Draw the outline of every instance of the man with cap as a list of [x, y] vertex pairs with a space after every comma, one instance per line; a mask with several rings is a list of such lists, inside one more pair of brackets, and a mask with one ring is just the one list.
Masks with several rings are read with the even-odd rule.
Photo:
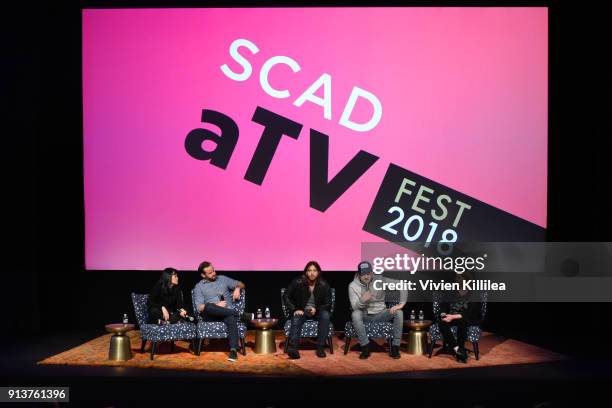
[[[374, 275], [371, 264], [365, 260], [358, 265], [358, 271], [348, 289], [352, 312], [351, 318], [354, 328], [357, 333], [361, 349], [360, 359], [366, 359], [370, 356], [369, 345], [369, 339], [366, 333], [364, 322], [393, 322], [394, 330], [390, 356], [395, 359], [400, 358], [399, 346], [401, 341], [403, 324], [403, 314], [402, 309], [407, 300], [407, 290], [400, 290], [400, 303], [388, 309], [385, 303], [385, 292], [382, 288], [384, 283], [399, 283], [399, 281], [378, 275]], [[378, 285], [373, 284], [380, 281]]]

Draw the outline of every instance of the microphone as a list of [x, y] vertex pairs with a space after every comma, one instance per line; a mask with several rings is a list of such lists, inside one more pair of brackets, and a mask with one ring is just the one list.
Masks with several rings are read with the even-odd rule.
[[177, 313], [178, 313], [180, 318], [189, 322], [194, 322], [195, 320], [195, 318], [194, 317], [189, 315], [186, 313], [184, 317], [180, 315], [181, 310], [179, 309], [177, 309]]

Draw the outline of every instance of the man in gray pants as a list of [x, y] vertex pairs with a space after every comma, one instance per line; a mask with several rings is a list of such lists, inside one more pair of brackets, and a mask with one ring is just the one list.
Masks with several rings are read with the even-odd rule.
[[395, 359], [400, 358], [399, 346], [401, 342], [403, 323], [403, 314], [402, 309], [407, 300], [407, 290], [400, 291], [400, 303], [390, 308], [385, 307], [385, 292], [382, 283], [396, 283], [400, 281], [374, 274], [370, 263], [365, 261], [360, 263], [356, 274], [348, 289], [351, 306], [353, 311], [351, 317], [354, 328], [357, 333], [361, 349], [360, 359], [366, 359], [370, 356], [369, 345], [369, 340], [365, 330], [364, 322], [393, 322], [394, 331], [390, 356]]

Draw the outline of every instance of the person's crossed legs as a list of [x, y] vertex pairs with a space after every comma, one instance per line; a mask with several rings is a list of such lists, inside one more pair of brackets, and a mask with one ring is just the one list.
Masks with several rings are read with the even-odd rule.
[[237, 358], [237, 352], [239, 345], [238, 325], [237, 324], [238, 320], [249, 321], [253, 319], [252, 313], [245, 313], [241, 314], [239, 311], [232, 308], [222, 307], [212, 303], [205, 303], [204, 310], [201, 314], [204, 321], [223, 321], [226, 325], [228, 333], [228, 337], [230, 350], [229, 360], [234, 362]]

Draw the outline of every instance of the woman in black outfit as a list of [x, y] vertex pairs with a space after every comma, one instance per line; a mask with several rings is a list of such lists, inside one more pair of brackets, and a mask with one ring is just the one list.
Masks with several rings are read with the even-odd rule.
[[[481, 321], [481, 303], [470, 301], [470, 291], [459, 289], [451, 301], [440, 303], [440, 315], [436, 317], [445, 343], [455, 355], [458, 362], [466, 363], [468, 358], [464, 343], [467, 339], [467, 328], [471, 325], [480, 325]], [[463, 274], [455, 274], [455, 280], [462, 288], [464, 280], [469, 280], [474, 279], [474, 275], [468, 271]], [[452, 335], [451, 328], [457, 326], [457, 339]]]
[[183, 297], [182, 292], [178, 284], [178, 271], [173, 268], [167, 268], [163, 271], [159, 280], [152, 289], [148, 299], [149, 322], [154, 324], [162, 322], [176, 323], [182, 318], [186, 317], [187, 313], [183, 306]]

